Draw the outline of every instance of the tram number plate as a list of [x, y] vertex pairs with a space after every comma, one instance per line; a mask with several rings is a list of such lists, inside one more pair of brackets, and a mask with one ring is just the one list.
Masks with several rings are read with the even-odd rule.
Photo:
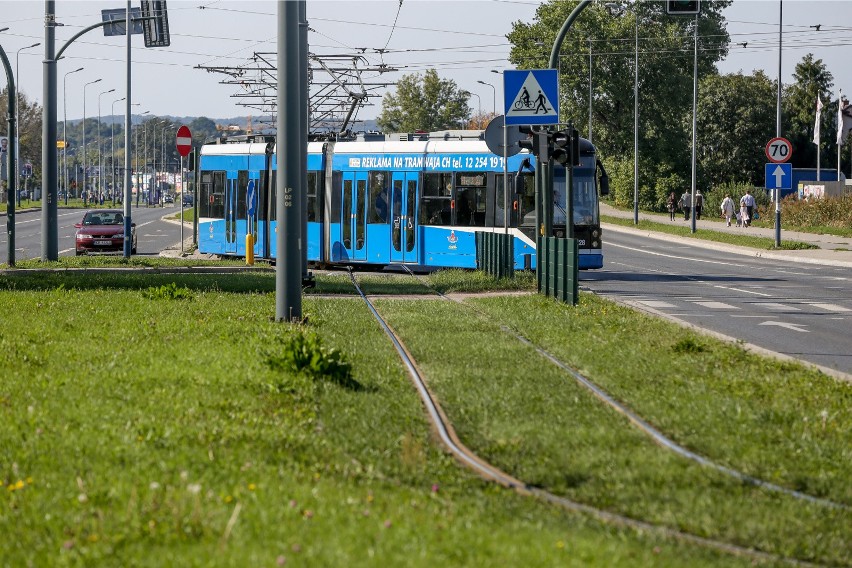
[[113, 243], [109, 240], [95, 240], [94, 243], [95, 246], [108, 246], [112, 244]]
[[586, 243], [585, 239], [578, 239], [578, 246], [582, 246], [580, 247], [586, 246]]

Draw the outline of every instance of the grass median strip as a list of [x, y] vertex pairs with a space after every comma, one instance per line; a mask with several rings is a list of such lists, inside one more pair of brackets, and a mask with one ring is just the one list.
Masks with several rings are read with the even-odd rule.
[[632, 219], [618, 217], [606, 215], [601, 215], [601, 222], [644, 230], [664, 233], [689, 238], [725, 243], [739, 246], [771, 250], [776, 249], [791, 250], [818, 249], [819, 247], [815, 245], [798, 241], [782, 241], [780, 247], [776, 247], [774, 239], [743, 234], [732, 234], [724, 232], [703, 229], [693, 234], [689, 226], [677, 226], [645, 220], [640, 220], [638, 225], [634, 224]]
[[[420, 404], [390, 346], [361, 302], [306, 297], [303, 308], [311, 323], [303, 328], [268, 321], [275, 308], [267, 274], [159, 275], [67, 274], [0, 278], [0, 473], [3, 489], [0, 530], [14, 537], [0, 540], [0, 558], [11, 565], [322, 565], [451, 565], [680, 566], [747, 565], [743, 561], [650, 535], [614, 531], [579, 515], [573, 515], [478, 480], [435, 447]], [[292, 338], [304, 333], [315, 336], [351, 364], [351, 381], [325, 380], [322, 373], [295, 372], [286, 364], [276, 364]]]
[[[510, 473], [533, 484], [586, 503], [698, 534], [818, 562], [849, 565], [852, 523], [846, 510], [834, 510], [762, 491], [682, 459], [651, 443], [614, 411], [607, 409], [572, 380], [493, 324], [451, 303], [434, 302], [423, 306], [393, 300], [379, 301], [380, 309], [402, 335], [465, 443]], [[682, 329], [586, 295], [577, 309], [537, 296], [470, 300], [499, 321], [507, 321], [529, 337], [590, 376], [659, 427], [703, 455], [766, 479], [849, 503], [848, 440], [851, 425], [848, 419], [849, 386], [801, 368], [759, 359], [739, 349], [696, 336], [687, 342]]]

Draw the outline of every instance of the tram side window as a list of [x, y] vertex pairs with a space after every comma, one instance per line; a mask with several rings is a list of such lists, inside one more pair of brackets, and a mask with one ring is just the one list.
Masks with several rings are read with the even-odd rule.
[[277, 221], [277, 188], [276, 183], [277, 173], [276, 169], [271, 171], [270, 190], [269, 222]]
[[535, 226], [535, 179], [533, 174], [521, 173], [523, 184], [523, 193], [515, 196], [519, 203], [519, 215], [522, 220], [521, 225]]
[[452, 201], [452, 175], [447, 173], [429, 173], [423, 175], [419, 219], [419, 224], [443, 226], [451, 224]]
[[247, 219], [247, 195], [248, 175], [248, 171], [244, 170], [238, 171], [237, 184], [237, 196], [236, 200], [237, 210], [237, 219]]
[[334, 190], [331, 194], [330, 215], [330, 222], [338, 223], [340, 222], [341, 208], [341, 200], [342, 178], [342, 173], [338, 171], [334, 171], [332, 175], [332, 181]]
[[456, 226], [485, 226], [487, 189], [486, 184], [487, 178], [485, 173], [475, 172], [456, 172], [455, 184]]
[[388, 223], [388, 187], [390, 176], [388, 172], [382, 171], [370, 171], [368, 175], [369, 193], [369, 201], [368, 224], [381, 224]]
[[307, 222], [316, 222], [322, 220], [322, 212], [321, 201], [318, 197], [321, 193], [319, 187], [320, 182], [322, 178], [320, 172], [316, 171], [309, 171], [307, 174]]
[[266, 221], [268, 208], [268, 202], [269, 196], [266, 192], [265, 188], [267, 188], [267, 172], [264, 170], [259, 172], [259, 180], [257, 180], [258, 198], [256, 217], [256, 221]]
[[224, 207], [226, 173], [223, 171], [215, 171], [213, 172], [203, 172], [201, 182], [201, 199], [199, 215], [202, 217], [215, 218], [224, 218]]

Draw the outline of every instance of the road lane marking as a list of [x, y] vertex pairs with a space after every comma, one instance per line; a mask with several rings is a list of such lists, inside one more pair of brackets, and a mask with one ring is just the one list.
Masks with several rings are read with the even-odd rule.
[[714, 309], [737, 309], [736, 307], [731, 305], [720, 302], [710, 301], [699, 301], [695, 303], [704, 307]]
[[772, 296], [772, 294], [765, 293], [747, 290], [739, 288], [730, 287], [719, 285], [715, 285], [712, 287], [723, 289], [734, 291], [761, 296], [768, 297]]
[[637, 303], [641, 304], [648, 307], [655, 308], [674, 308], [676, 305], [666, 302], [662, 301], [644, 300], [638, 300]]
[[803, 329], [799, 329], [804, 325], [800, 324], [795, 324], [783, 322], [773, 321], [766, 321], [757, 325], [766, 326], [776, 326], [781, 327], [799, 332], [808, 333], [810, 331]]
[[847, 308], [839, 305], [834, 304], [822, 303], [808, 303], [808, 305], [822, 309], [832, 312], [843, 313], [852, 311], [852, 309]]
[[796, 307], [785, 304], [769, 302], [755, 302], [753, 305], [775, 310], [796, 311], [800, 311], [800, 309]]
[[611, 246], [628, 250], [675, 259], [714, 264], [738, 267], [745, 267], [746, 265], [722, 261], [706, 260], [694, 258], [673, 255], [650, 251], [644, 250], [640, 248], [630, 247], [609, 242], [607, 246]]

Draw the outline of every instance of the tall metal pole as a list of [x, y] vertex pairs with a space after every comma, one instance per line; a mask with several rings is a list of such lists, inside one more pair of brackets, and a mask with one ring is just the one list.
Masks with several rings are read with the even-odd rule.
[[[15, 108], [14, 115], [17, 125], [16, 134], [14, 140], [16, 152], [20, 153], [20, 133], [19, 100], [20, 96], [18, 91], [16, 90], [16, 95], [14, 98], [14, 104]], [[20, 52], [24, 50], [39, 46], [42, 44], [38, 42], [28, 46], [17, 50], [16, 57], [15, 82], [16, 89], [20, 88], [19, 73], [20, 65], [19, 60]], [[20, 167], [17, 167], [15, 173], [17, 200], [18, 207], [20, 207]]]
[[697, 126], [697, 104], [698, 82], [698, 29], [699, 15], [696, 12], [694, 26], [694, 48], [693, 91], [692, 120], [691, 177], [691, 232], [696, 233], [696, 210], [695, 212], [697, 179], [696, 156]]
[[84, 84], [83, 91], [83, 131], [82, 135], [83, 149], [83, 168], [84, 172], [83, 179], [83, 189], [85, 192], [87, 188], [86, 183], [88, 168], [86, 136], [86, 87], [99, 82], [103, 79], [99, 78], [88, 83]]
[[[164, 120], [164, 126], [161, 132], [161, 166], [163, 170], [164, 176], [166, 183], [166, 187], [168, 187], [167, 167], [165, 153], [165, 136], [167, 128], [168, 120]], [[158, 194], [160, 197], [160, 203], [161, 207], [164, 207], [165, 197], [165, 192], [161, 196], [158, 187]]]
[[115, 158], [114, 135], [114, 127], [115, 119], [114, 106], [116, 103], [127, 99], [127, 97], [123, 97], [114, 101], [111, 106], [111, 121], [110, 125], [111, 135], [111, 152], [110, 161], [112, 185], [111, 194], [112, 205], [115, 205], [116, 182], [115, 175]]
[[299, 82], [301, 86], [299, 106], [299, 119], [300, 143], [299, 147], [300, 185], [298, 193], [300, 205], [301, 262], [302, 283], [306, 283], [310, 279], [307, 264], [307, 153], [309, 118], [309, 114], [308, 39], [308, 28], [306, 0], [298, 0], [298, 16], [299, 32], [298, 45], [299, 49], [298, 58]]
[[115, 92], [115, 89], [110, 89], [99, 94], [98, 99], [98, 117], [97, 128], [98, 160], [98, 195], [101, 195], [103, 190], [103, 168], [102, 155], [101, 132], [101, 95]]
[[593, 117], [592, 113], [593, 93], [592, 72], [593, 68], [592, 49], [592, 38], [588, 37], [589, 45], [589, 109], [588, 132], [588, 139], [591, 144], [592, 140], [592, 127]]
[[56, 145], [57, 133], [57, 103], [56, 99], [57, 81], [57, 63], [55, 59], [55, 0], [45, 0], [45, 48], [43, 64], [43, 102], [44, 100], [42, 127], [42, 175], [43, 183], [42, 218], [41, 229], [42, 261], [58, 261], [58, 237], [57, 184], [58, 174]]
[[[783, 0], [779, 0], [779, 39], [778, 62], [777, 102], [776, 119], [776, 137], [781, 137], [781, 102], [782, 80], [782, 40], [783, 30], [782, 26], [783, 20]], [[775, 244], [776, 248], [780, 248], [781, 244], [781, 216], [780, 193], [780, 188], [775, 188]]]
[[[138, 131], [141, 123], [136, 125], [135, 131], [134, 150], [135, 165], [134, 167], [136, 174], [136, 206], [139, 207], [142, 192], [139, 172], [138, 153]], [[151, 112], [150, 111], [146, 111], [140, 114], [140, 121], [144, 121], [143, 117]], [[144, 159], [143, 161], [143, 169], [144, 167]]]
[[[7, 230], [8, 264], [12, 268], [15, 264], [15, 200], [14, 195], [18, 192], [15, 175], [9, 175], [18, 169], [17, 154], [17, 148], [15, 144], [13, 147], [7, 150], [8, 154], [7, 159]], [[5, 51], [0, 45], [0, 58], [7, 76], [8, 86], [7, 114], [8, 126], [8, 135], [11, 140], [17, 140], [17, 131], [15, 111], [15, 102], [17, 95], [15, 80], [12, 75], [11, 66]]]
[[638, 140], [639, 104], [638, 81], [638, 20], [639, 16], [638, 11], [639, 6], [637, 2], [634, 6], [634, 31], [635, 43], [634, 66], [634, 224], [638, 226], [639, 220], [639, 171]]
[[297, 321], [302, 319], [301, 292], [301, 248], [305, 244], [300, 242], [300, 213], [299, 196], [296, 190], [299, 184], [300, 170], [306, 166], [299, 163], [301, 142], [299, 112], [300, 95], [298, 54], [299, 50], [299, 25], [298, 3], [280, 0], [277, 4], [277, 25], [278, 29], [277, 62], [278, 73], [277, 84], [277, 151], [276, 155], [278, 175], [276, 179], [277, 230], [276, 237], [276, 321]]
[[131, 11], [131, 2], [128, 0], [126, 6], [126, 84], [125, 139], [123, 212], [124, 222], [124, 239], [123, 254], [124, 258], [130, 258], [132, 250], [132, 242], [131, 195], [131, 175], [130, 158], [132, 149], [130, 132], [132, 104], [131, 65], [131, 36], [132, 32]]
[[67, 164], [67, 113], [67, 76], [69, 75], [83, 70], [85, 68], [82, 67], [65, 73], [63, 79], [63, 145], [63, 172], [65, 196], [65, 204], [67, 207], [68, 201], [69, 178]]

